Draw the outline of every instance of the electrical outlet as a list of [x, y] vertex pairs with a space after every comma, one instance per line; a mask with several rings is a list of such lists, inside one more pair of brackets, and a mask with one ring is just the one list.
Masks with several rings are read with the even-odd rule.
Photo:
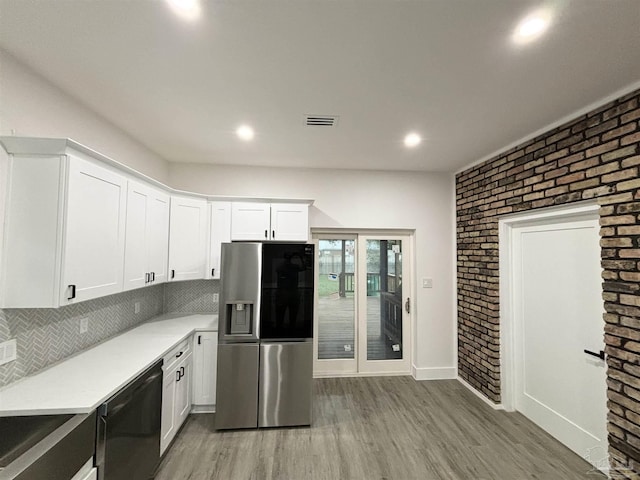
[[433, 279], [431, 278], [423, 278], [422, 281], [422, 288], [433, 288]]
[[140, 312], [140, 302], [135, 302], [134, 307], [134, 313], [137, 314]]
[[8, 363], [17, 359], [17, 343], [16, 339], [11, 339], [0, 344], [0, 365]]
[[219, 293], [213, 293], [213, 301], [214, 303], [218, 303], [219, 301]]
[[88, 332], [88, 318], [86, 317], [82, 318], [81, 318], [79, 322], [79, 330], [80, 334], [83, 334]]

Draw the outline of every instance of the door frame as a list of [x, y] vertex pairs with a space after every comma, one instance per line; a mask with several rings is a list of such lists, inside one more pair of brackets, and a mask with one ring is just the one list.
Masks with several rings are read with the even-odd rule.
[[593, 201], [559, 207], [551, 207], [538, 210], [507, 215], [499, 219], [499, 265], [500, 319], [500, 355], [501, 407], [510, 412], [515, 411], [517, 374], [518, 367], [516, 363], [515, 312], [516, 293], [514, 287], [514, 277], [515, 261], [513, 245], [514, 229], [518, 227], [533, 226], [544, 223], [556, 223], [597, 218], [599, 214], [599, 205]]
[[[356, 377], [379, 376], [398, 376], [411, 375], [415, 364], [415, 339], [417, 311], [415, 270], [415, 230], [403, 229], [370, 229], [312, 228], [311, 233], [311, 238], [316, 248], [315, 263], [316, 276], [319, 270], [318, 239], [335, 237], [355, 240], [356, 248], [356, 273], [360, 267], [358, 260], [359, 255], [358, 244], [361, 237], [380, 237], [386, 239], [402, 239], [407, 242], [403, 249], [403, 274], [407, 273], [410, 279], [403, 292], [403, 305], [408, 296], [411, 300], [410, 310], [408, 314], [403, 308], [403, 315], [407, 315], [406, 329], [402, 332], [406, 337], [407, 341], [403, 340], [403, 349], [406, 354], [402, 359], [408, 362], [407, 371], [389, 368], [378, 371], [359, 371], [360, 354], [358, 342], [359, 330], [361, 326], [361, 312], [363, 308], [358, 299], [359, 295], [355, 295], [355, 320], [354, 359], [342, 360], [318, 360], [318, 289], [314, 287], [314, 378]], [[320, 362], [333, 362], [337, 367], [336, 371], [316, 373], [316, 365]], [[346, 366], [345, 361], [355, 364], [355, 370]], [[356, 292], [361, 288], [356, 283]], [[366, 307], [363, 312], [366, 316]], [[366, 284], [362, 287], [366, 289]]]

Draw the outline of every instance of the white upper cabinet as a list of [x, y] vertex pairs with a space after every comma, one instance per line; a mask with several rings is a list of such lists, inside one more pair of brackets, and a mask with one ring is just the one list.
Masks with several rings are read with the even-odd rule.
[[281, 203], [277, 204], [271, 204], [271, 240], [278, 241], [297, 241], [304, 242], [308, 241], [309, 234], [308, 217], [309, 206], [305, 204], [296, 204]]
[[171, 196], [170, 219], [169, 256], [169, 281], [200, 279], [204, 279], [207, 263], [206, 244], [208, 236], [207, 229], [209, 224], [207, 216], [208, 211], [207, 201], [202, 199], [178, 196]]
[[150, 200], [151, 205], [149, 211], [149, 216], [147, 224], [148, 252], [148, 264], [151, 275], [150, 279], [152, 283], [160, 283], [168, 281], [168, 260], [169, 238], [170, 206], [170, 196], [158, 190], [153, 190]]
[[127, 202], [126, 237], [124, 272], [124, 289], [127, 290], [167, 281], [167, 265], [169, 233], [169, 196], [161, 191], [134, 181], [128, 181]]
[[0, 187], [5, 209], [0, 268], [0, 308], [54, 308], [166, 281], [220, 278], [221, 243], [233, 241], [308, 241], [308, 203], [264, 203], [249, 201], [220, 201], [187, 194], [171, 195], [172, 190], [115, 161], [69, 139], [37, 138], [2, 136], [0, 142], [9, 155], [6, 188]]
[[265, 203], [233, 202], [232, 207], [231, 240], [258, 241], [264, 241], [269, 239], [270, 221], [270, 203]]
[[209, 202], [210, 212], [210, 230], [209, 253], [207, 274], [207, 278], [214, 279], [220, 279], [221, 244], [231, 242], [231, 202]]
[[62, 305], [116, 293], [122, 291], [125, 240], [126, 198], [127, 181], [123, 176], [85, 160], [71, 156], [69, 162], [68, 189], [67, 193], [61, 298]]
[[7, 196], [1, 284], [1, 303], [3, 308], [48, 308], [61, 306], [122, 291], [123, 281], [127, 184], [126, 178], [108, 167], [104, 167], [85, 156], [70, 154], [44, 155], [37, 152], [33, 154], [19, 152], [10, 155], [9, 185]]
[[299, 241], [304, 242], [308, 241], [309, 230], [308, 219], [308, 204], [283, 203], [273, 204], [267, 203], [233, 202], [231, 223], [232, 227], [231, 239], [235, 241]]

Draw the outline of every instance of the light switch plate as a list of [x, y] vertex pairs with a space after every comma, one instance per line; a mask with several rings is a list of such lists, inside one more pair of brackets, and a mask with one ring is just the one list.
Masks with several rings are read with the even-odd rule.
[[0, 344], [0, 365], [8, 363], [17, 359], [17, 343], [16, 339], [11, 339]]
[[422, 281], [422, 288], [433, 288], [433, 279], [431, 278], [423, 278]]
[[134, 307], [134, 313], [137, 314], [140, 312], [140, 302], [135, 302]]

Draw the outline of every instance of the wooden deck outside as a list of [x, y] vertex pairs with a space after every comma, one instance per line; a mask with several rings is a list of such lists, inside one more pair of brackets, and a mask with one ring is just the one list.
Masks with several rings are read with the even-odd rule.
[[[318, 351], [319, 359], [347, 359], [354, 358], [354, 296], [341, 297], [337, 294], [328, 296], [320, 297], [318, 304]], [[380, 303], [380, 296], [369, 296], [367, 300], [367, 326], [368, 360], [402, 359], [402, 351], [395, 352], [388, 338], [384, 336], [381, 330]], [[345, 345], [351, 346], [351, 351], [345, 350]]]

